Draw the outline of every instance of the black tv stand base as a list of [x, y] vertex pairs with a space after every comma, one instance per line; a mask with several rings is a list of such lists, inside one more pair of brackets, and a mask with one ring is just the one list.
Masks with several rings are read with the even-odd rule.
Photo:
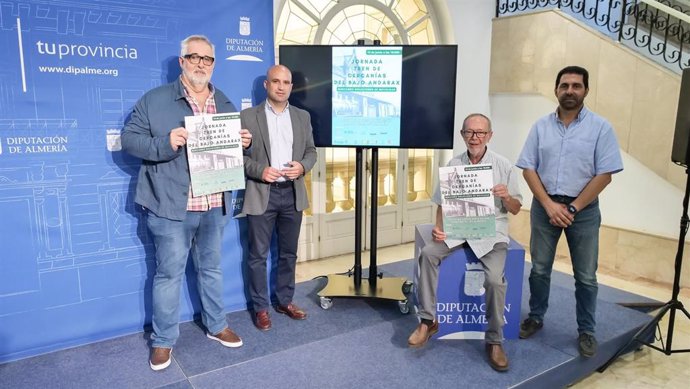
[[412, 283], [403, 277], [376, 278], [374, 283], [367, 279], [362, 279], [358, 287], [353, 276], [335, 274], [327, 275], [327, 285], [317, 294], [320, 298], [320, 304], [323, 309], [329, 309], [333, 304], [333, 297], [373, 298], [397, 301], [401, 313], [405, 314], [409, 312], [409, 303], [406, 295], [411, 289]]

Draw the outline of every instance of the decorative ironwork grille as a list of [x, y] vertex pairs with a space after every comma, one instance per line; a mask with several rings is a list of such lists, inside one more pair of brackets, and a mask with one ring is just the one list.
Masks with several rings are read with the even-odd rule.
[[589, 21], [598, 27], [601, 31], [609, 34], [619, 41], [647, 51], [652, 57], [682, 69], [690, 67], [690, 2], [677, 0], [515, 0], [496, 0], [496, 17], [525, 12], [556, 8], [575, 16]]

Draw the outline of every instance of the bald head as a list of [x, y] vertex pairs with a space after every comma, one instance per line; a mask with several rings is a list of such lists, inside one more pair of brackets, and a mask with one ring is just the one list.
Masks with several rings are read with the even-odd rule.
[[267, 74], [267, 78], [264, 82], [264, 86], [267, 91], [267, 100], [272, 107], [280, 111], [284, 110], [287, 104], [292, 88], [292, 75], [289, 69], [283, 65], [275, 65], [268, 69]]
[[267, 72], [266, 77], [270, 80], [273, 75], [277, 72], [285, 72], [289, 75], [290, 81], [292, 78], [291, 71], [286, 66], [279, 64], [270, 67]]
[[493, 131], [492, 130], [491, 120], [485, 115], [480, 113], [472, 113], [467, 116], [463, 122], [462, 129], [463, 130], [465, 130], [467, 126], [467, 122], [471, 119], [475, 118], [479, 118], [483, 119], [486, 123], [488, 132], [489, 131]]

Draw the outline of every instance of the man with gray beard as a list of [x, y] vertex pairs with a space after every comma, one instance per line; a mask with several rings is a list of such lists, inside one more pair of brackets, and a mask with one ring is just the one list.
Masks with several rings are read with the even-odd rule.
[[[155, 246], [156, 270], [152, 287], [152, 325], [150, 367], [154, 370], [161, 370], [170, 366], [172, 349], [179, 335], [179, 306], [181, 285], [190, 250], [197, 274], [198, 289], [202, 307], [201, 317], [209, 338], [227, 347], [241, 347], [243, 342], [228, 326], [224, 312], [221, 261], [221, 245], [224, 227], [231, 216], [231, 197], [229, 192], [217, 193], [195, 197], [191, 193], [189, 169], [185, 148], [189, 132], [184, 127], [185, 116], [233, 112], [238, 111], [227, 97], [210, 83], [215, 63], [213, 44], [205, 36], [192, 35], [182, 41], [179, 62], [183, 74], [176, 81], [149, 91], [139, 100], [125, 126], [121, 137], [123, 150], [142, 160], [136, 189], [135, 202], [143, 207], [147, 215], [147, 224]], [[251, 145], [251, 134], [246, 130], [241, 130], [242, 145], [246, 149]]]

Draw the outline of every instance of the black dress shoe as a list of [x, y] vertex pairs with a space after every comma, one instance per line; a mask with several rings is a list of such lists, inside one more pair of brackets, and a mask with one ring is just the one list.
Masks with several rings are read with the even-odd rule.
[[255, 326], [259, 329], [263, 331], [266, 331], [270, 329], [272, 325], [271, 320], [269, 314], [267, 310], [263, 310], [256, 312], [255, 319]]
[[530, 337], [540, 330], [543, 326], [543, 322], [527, 317], [520, 325], [519, 338], [522, 339], [526, 339]]
[[578, 338], [578, 350], [581, 355], [586, 358], [590, 358], [595, 355], [597, 351], [598, 345], [596, 338], [591, 334], [585, 333], [581, 333]]

